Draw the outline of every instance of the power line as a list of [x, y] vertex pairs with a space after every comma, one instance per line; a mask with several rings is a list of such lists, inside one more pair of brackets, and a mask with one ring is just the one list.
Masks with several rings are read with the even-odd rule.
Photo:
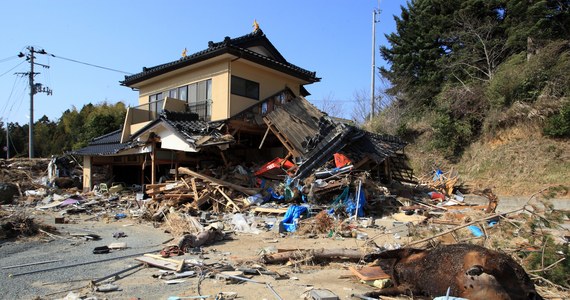
[[[5, 104], [2, 110], [1, 116], [2, 114], [3, 116], [6, 111], [7, 106], [8, 108], [8, 104], [9, 104], [16, 86], [17, 82], [20, 77], [16, 77], [9, 96], [8, 99]], [[8, 118], [10, 116], [9, 112], [8, 114]]]
[[13, 70], [25, 62], [26, 61], [23, 61], [21, 62], [9, 70], [2, 74], [0, 76], [1, 77], [6, 74]]
[[17, 56], [11, 56], [0, 60], [0, 63], [11, 60], [17, 58]]
[[101, 66], [89, 63], [76, 60], [55, 55], [50, 53], [51, 56], [57, 58], [73, 62], [90, 66], [98, 68], [116, 72], [128, 75], [132, 75], [133, 73], [123, 71], [106, 67]]

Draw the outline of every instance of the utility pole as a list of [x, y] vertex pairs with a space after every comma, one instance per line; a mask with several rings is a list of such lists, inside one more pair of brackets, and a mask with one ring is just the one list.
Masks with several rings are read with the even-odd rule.
[[34, 113], [33, 109], [34, 101], [34, 94], [40, 92], [44, 92], [51, 96], [52, 90], [47, 87], [42, 87], [41, 83], [34, 84], [34, 76], [41, 73], [34, 73], [34, 65], [36, 64], [45, 68], [49, 68], [49, 66], [37, 63], [34, 62], [34, 53], [43, 54], [48, 54], [44, 49], [37, 51], [31, 45], [26, 49], [30, 52], [25, 55], [24, 53], [20, 52], [17, 57], [25, 57], [30, 63], [30, 72], [26, 73], [16, 73], [18, 74], [29, 75], [30, 95], [30, 107], [29, 130], [29, 142], [28, 146], [29, 150], [29, 157], [30, 159], [34, 157], [34, 140], [33, 135]]
[[7, 120], [6, 123], [6, 159], [9, 159], [10, 157], [9, 136], [9, 126]]
[[380, 8], [380, 0], [378, 0], [378, 9], [374, 9], [372, 16], [373, 16], [372, 21], [372, 59], [371, 82], [371, 88], [370, 111], [370, 121], [372, 121], [375, 114], [375, 75], [376, 69], [375, 65], [376, 47], [375, 39], [376, 35], [376, 24], [381, 20], [377, 20], [377, 16], [379, 16], [381, 11]]

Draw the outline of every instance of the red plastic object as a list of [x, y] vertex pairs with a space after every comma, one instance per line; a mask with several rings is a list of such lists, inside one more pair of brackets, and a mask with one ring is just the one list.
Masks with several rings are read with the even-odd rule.
[[271, 161], [265, 164], [257, 170], [254, 174], [256, 176], [273, 177], [279, 175], [284, 175], [285, 173], [283, 169], [287, 170], [294, 166], [294, 164], [288, 160], [285, 160], [281, 158], [276, 158]]
[[432, 200], [433, 199], [438, 199], [445, 200], [445, 195], [441, 193], [437, 192], [430, 192], [429, 194]]
[[334, 157], [335, 165], [337, 168], [341, 168], [348, 165], [352, 164], [352, 163], [350, 159], [344, 155], [339, 153], [334, 153]]

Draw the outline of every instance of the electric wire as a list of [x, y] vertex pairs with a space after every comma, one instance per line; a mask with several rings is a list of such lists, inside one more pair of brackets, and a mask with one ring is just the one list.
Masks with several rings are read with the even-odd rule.
[[8, 61], [14, 59], [15, 59], [19, 56], [14, 55], [9, 57], [8, 57], [0, 60], [0, 63]]
[[23, 61], [21, 62], [15, 66], [4, 73], [0, 75], [0, 77], [1, 77], [13, 70], [25, 62], [26, 61]]
[[89, 63], [76, 60], [59, 56], [49, 53], [50, 56], [61, 59], [73, 62], [90, 66], [102, 69], [116, 72], [128, 75], [132, 75], [133, 73], [123, 71], [106, 67], [101, 66]]
[[[4, 115], [12, 97], [15, 87], [20, 77], [19, 76], [15, 78], [12, 88], [8, 97], [8, 99], [5, 104], [0, 115]], [[8, 114], [8, 116], [7, 119], [9, 116]]]
[[18, 103], [18, 105], [16, 108], [15, 112], [18, 112], [24, 100], [25, 93], [28, 89], [28, 85], [26, 83], [23, 88], [24, 89], [17, 90], [17, 92], [14, 97], [14, 99], [20, 99], [18, 100], [14, 100], [11, 105], [8, 113], [9, 118], [12, 114], [13, 110], [15, 104]]

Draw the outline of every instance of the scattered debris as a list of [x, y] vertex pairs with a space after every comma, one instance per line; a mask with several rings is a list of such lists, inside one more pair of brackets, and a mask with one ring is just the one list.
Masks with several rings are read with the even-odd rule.
[[[39, 213], [53, 213], [49, 220], [62, 227], [79, 222], [95, 222], [116, 223], [120, 226], [136, 226], [146, 223], [165, 230], [173, 237], [158, 246], [163, 249], [121, 257], [136, 260], [136, 265], [93, 281], [96, 292], [112, 292], [120, 290], [118, 285], [105, 283], [127, 272], [145, 266], [161, 272], [156, 277], [162, 284], [175, 284], [197, 280], [199, 294], [201, 280], [212, 279], [226, 284], [247, 283], [262, 285], [277, 299], [282, 299], [269, 283], [254, 276], [265, 276], [277, 280], [299, 280], [293, 273], [341, 264], [350, 271], [354, 284], [367, 289], [380, 289], [375, 293], [359, 293], [353, 296], [364, 300], [380, 295], [398, 295], [407, 291], [432, 297], [445, 296], [451, 283], [449, 297], [482, 298], [475, 292], [514, 297], [532, 294], [539, 300], [547, 285], [561, 291], [570, 290], [567, 284], [551, 281], [552, 270], [566, 268], [566, 252], [556, 253], [556, 245], [567, 245], [569, 233], [554, 231], [555, 220], [567, 218], [564, 214], [557, 215], [552, 209], [528, 206], [496, 214], [500, 199], [489, 189], [467, 193], [456, 172], [436, 171], [434, 175], [416, 185], [399, 183], [383, 184], [384, 177], [373, 176], [368, 167], [357, 167], [349, 146], [342, 143], [333, 146], [336, 151], [323, 155], [324, 135], [338, 142], [350, 137], [362, 142], [358, 130], [338, 125], [325, 130], [330, 123], [322, 119], [317, 128], [322, 137], [307, 142], [314, 150], [305, 151], [301, 161], [289, 157], [275, 159], [267, 163], [233, 164], [202, 169], [176, 166], [176, 179], [135, 187], [122, 182], [101, 186], [94, 192], [80, 193], [74, 188], [65, 189], [36, 182], [27, 186], [16, 202]], [[22, 214], [13, 204], [0, 207], [1, 236], [17, 238], [41, 234], [43, 238], [85, 243], [105, 239], [107, 245], [92, 245], [94, 255], [127, 250], [131, 232], [122, 228], [104, 236], [89, 232], [58, 233], [53, 227], [37, 223], [29, 214]], [[263, 233], [263, 245], [249, 255], [235, 255], [233, 251], [215, 249], [226, 240], [256, 237]], [[304, 295], [309, 299], [338, 299], [339, 292], [315, 288]], [[349, 239], [355, 242], [349, 249], [333, 246], [312, 245], [304, 239], [337, 241]], [[18, 276], [66, 268], [72, 265], [14, 274]], [[280, 245], [285, 239], [299, 239], [298, 247]], [[485, 279], [511, 288], [503, 290], [489, 287]], [[236, 293], [224, 292], [215, 296], [219, 299], [237, 298]], [[362, 259], [380, 259], [374, 266], [361, 266]], [[172, 299], [203, 299], [209, 296], [172, 296]], [[119, 258], [110, 258], [86, 263], [102, 263]], [[28, 171], [22, 171], [26, 179], [35, 177]], [[478, 203], [469, 203], [478, 194]], [[503, 248], [506, 254], [491, 249]], [[20, 266], [50, 263], [45, 261]], [[314, 166], [304, 166], [308, 162]]]

